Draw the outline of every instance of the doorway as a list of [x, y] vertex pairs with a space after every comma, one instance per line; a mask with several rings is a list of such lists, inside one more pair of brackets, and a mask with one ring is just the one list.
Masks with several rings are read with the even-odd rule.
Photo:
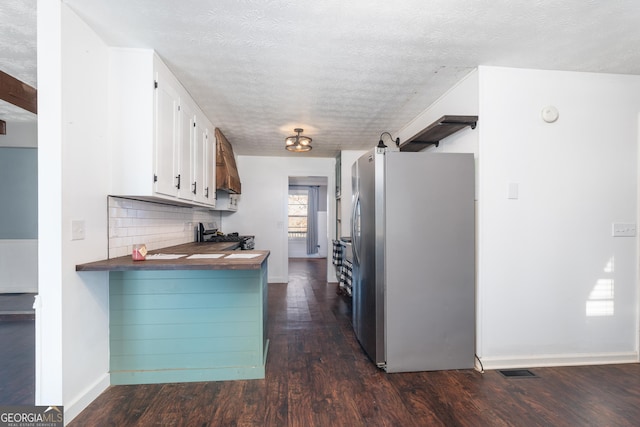
[[327, 195], [328, 181], [327, 177], [308, 176], [304, 177], [293, 176], [289, 178], [288, 193], [288, 258], [326, 258], [328, 253], [328, 202]]
[[6, 134], [0, 135], [0, 198], [4, 204], [0, 212], [0, 340], [3, 344], [0, 353], [0, 401], [7, 405], [33, 405], [35, 401], [35, 324], [34, 297], [38, 292], [38, 156], [37, 119], [33, 116], [29, 120], [8, 122]]

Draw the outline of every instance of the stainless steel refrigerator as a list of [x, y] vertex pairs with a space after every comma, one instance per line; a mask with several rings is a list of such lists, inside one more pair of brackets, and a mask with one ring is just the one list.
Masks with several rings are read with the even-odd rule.
[[366, 353], [375, 364], [389, 372], [401, 372], [472, 368], [474, 364], [475, 344], [475, 261], [474, 160], [471, 154], [388, 151], [377, 147], [359, 158], [352, 167], [353, 199], [352, 227], [353, 267], [353, 324], [356, 335]]

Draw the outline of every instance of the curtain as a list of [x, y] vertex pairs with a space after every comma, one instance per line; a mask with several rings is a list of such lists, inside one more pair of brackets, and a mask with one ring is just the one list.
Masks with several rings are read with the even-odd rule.
[[318, 225], [317, 223], [319, 199], [319, 186], [310, 186], [308, 189], [308, 201], [307, 224], [307, 237], [306, 241], [307, 247], [307, 254], [314, 254], [318, 253]]

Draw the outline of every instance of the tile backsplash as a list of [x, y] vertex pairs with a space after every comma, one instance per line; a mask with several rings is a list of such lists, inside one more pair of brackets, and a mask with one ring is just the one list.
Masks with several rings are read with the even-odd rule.
[[144, 243], [148, 250], [152, 250], [194, 241], [196, 228], [199, 222], [205, 223], [208, 228], [219, 228], [221, 221], [221, 216], [220, 212], [196, 208], [182, 207], [109, 196], [108, 201], [109, 258], [114, 258], [131, 254], [133, 244]]

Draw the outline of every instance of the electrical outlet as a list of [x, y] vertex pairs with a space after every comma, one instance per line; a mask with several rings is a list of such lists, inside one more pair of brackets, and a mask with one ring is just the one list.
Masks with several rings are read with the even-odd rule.
[[84, 240], [85, 238], [85, 221], [83, 220], [72, 220], [71, 225], [71, 240]]
[[636, 237], [636, 223], [613, 223], [612, 228], [612, 237]]

